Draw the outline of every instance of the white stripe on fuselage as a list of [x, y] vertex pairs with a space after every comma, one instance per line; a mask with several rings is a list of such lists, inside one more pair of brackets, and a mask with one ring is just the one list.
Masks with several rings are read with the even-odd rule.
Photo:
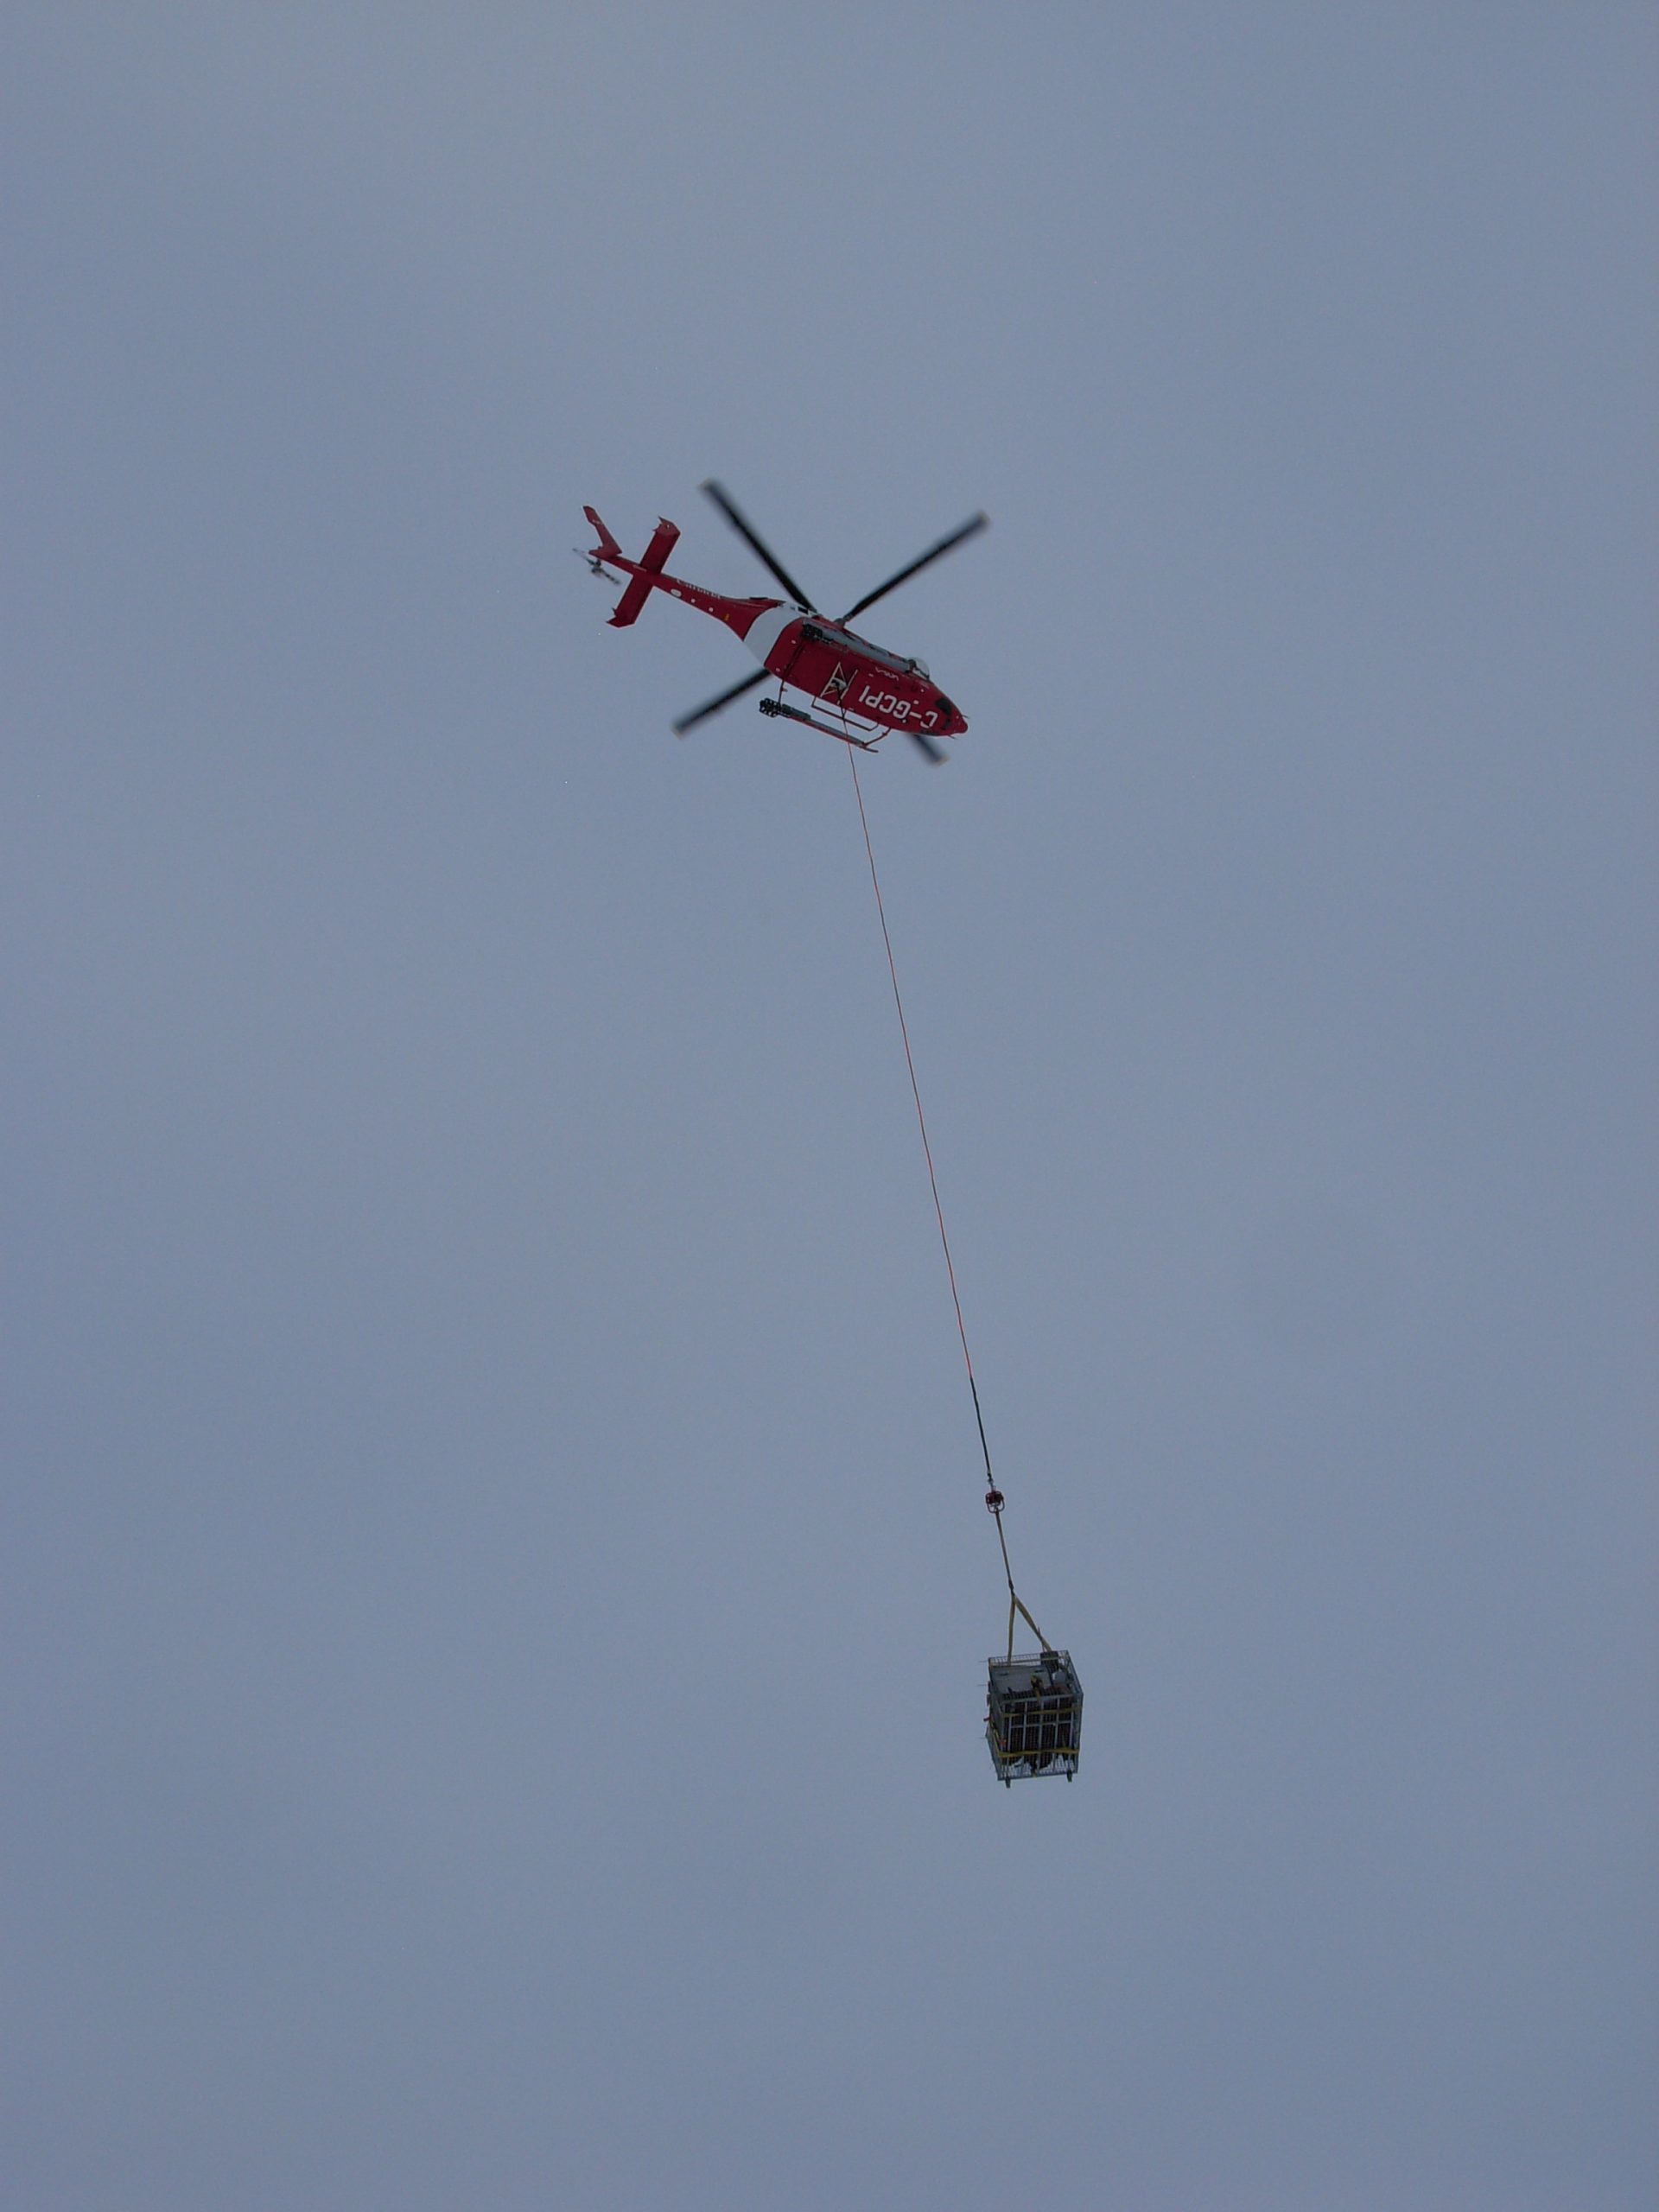
[[743, 642], [763, 666], [785, 629], [799, 617], [799, 610], [790, 605], [777, 605], [765, 609], [758, 614], [744, 636]]

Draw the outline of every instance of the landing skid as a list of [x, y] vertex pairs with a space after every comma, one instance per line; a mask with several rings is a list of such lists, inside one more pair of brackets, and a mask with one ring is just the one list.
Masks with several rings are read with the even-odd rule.
[[853, 735], [845, 730], [816, 720], [805, 712], [781, 701], [764, 699], [759, 702], [759, 711], [765, 715], [786, 718], [861, 750], [874, 751], [876, 743]]

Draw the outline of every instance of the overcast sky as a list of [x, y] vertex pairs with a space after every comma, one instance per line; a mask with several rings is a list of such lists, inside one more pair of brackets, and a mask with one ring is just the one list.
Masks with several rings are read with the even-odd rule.
[[[934, 2206], [967, 2212], [1646, 2212], [1659, 2198], [1653, 1172], [1654, 17], [1639, 6], [138, 6], [5, 10], [7, 740], [3, 753], [8, 2202], [20, 2212], [319, 2212]], [[684, 574], [741, 593], [766, 580], [695, 487], [723, 478], [813, 596], [836, 609], [981, 505], [995, 528], [867, 617], [873, 637], [929, 661], [971, 724], [938, 771], [894, 741], [862, 775], [1021, 1592], [1087, 1690], [1077, 1781], [997, 1787], [982, 1737], [985, 1669], [1007, 1603], [842, 749], [740, 708], [677, 745], [669, 722], [747, 666], [728, 632], [660, 600], [627, 632], [572, 556], [590, 501], [632, 552], [669, 515]]]

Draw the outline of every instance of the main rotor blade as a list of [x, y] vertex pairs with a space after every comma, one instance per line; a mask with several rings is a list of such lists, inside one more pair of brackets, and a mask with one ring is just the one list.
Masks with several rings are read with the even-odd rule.
[[906, 728], [905, 733], [933, 765], [942, 765], [948, 756], [924, 734], [918, 730]]
[[839, 620], [844, 625], [912, 575], [987, 526], [989, 518], [981, 512], [857, 601]]
[[726, 690], [706, 702], [690, 713], [677, 721], [672, 726], [677, 735], [683, 736], [692, 728], [723, 709], [750, 690], [768, 680], [769, 672], [763, 665]]
[[710, 479], [700, 487], [721, 510], [728, 520], [797, 604], [809, 611], [816, 611], [812, 602], [766, 545], [719, 483]]

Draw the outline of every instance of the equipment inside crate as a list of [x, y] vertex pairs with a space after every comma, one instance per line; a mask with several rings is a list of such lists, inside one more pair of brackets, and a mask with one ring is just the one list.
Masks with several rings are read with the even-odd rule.
[[1037, 1653], [991, 1658], [988, 1663], [987, 1738], [995, 1770], [1007, 1787], [1014, 1780], [1063, 1773], [1069, 1781], [1077, 1771], [1079, 1756], [1083, 1689], [1069, 1654], [1046, 1648]]

